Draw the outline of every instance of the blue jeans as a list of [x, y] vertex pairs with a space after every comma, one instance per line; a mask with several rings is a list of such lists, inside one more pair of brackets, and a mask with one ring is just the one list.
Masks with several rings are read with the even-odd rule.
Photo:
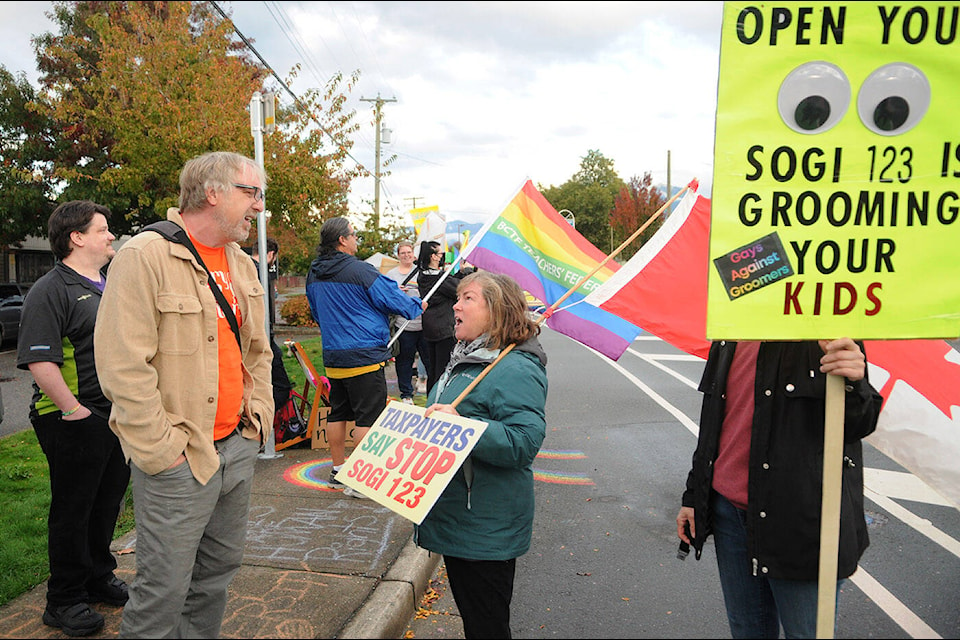
[[398, 338], [400, 345], [400, 353], [396, 358], [395, 362], [398, 384], [401, 398], [412, 398], [414, 394], [412, 379], [414, 375], [414, 362], [417, 352], [426, 367], [430, 359], [427, 352], [427, 344], [422, 331], [410, 331], [404, 330]]
[[[751, 559], [747, 549], [746, 511], [739, 509], [717, 492], [713, 492], [711, 504], [713, 513], [713, 528], [719, 573], [732, 638], [778, 638], [781, 624], [785, 638], [816, 638], [818, 611], [818, 580], [807, 581], [769, 578], [753, 575]], [[836, 589], [837, 597], [843, 580], [839, 580]]]

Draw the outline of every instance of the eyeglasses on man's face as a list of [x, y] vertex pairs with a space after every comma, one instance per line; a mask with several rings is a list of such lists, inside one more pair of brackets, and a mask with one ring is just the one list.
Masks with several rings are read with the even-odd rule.
[[265, 194], [263, 190], [258, 186], [249, 185], [237, 183], [233, 183], [234, 187], [241, 189], [245, 191], [250, 195], [252, 195], [254, 202], [259, 202], [263, 200]]

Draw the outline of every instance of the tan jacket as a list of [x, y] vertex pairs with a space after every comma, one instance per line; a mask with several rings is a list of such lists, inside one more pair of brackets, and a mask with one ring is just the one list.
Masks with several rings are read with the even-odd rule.
[[[95, 329], [95, 355], [100, 385], [113, 404], [109, 424], [120, 440], [126, 459], [151, 476], [168, 468], [184, 452], [196, 480], [205, 485], [220, 466], [213, 440], [213, 429], [218, 397], [218, 304], [208, 285], [207, 274], [185, 246], [168, 241], [155, 232], [138, 234], [123, 245], [111, 263]], [[261, 431], [272, 429], [274, 410], [271, 374], [272, 353], [265, 327], [265, 296], [254, 264], [235, 242], [225, 246], [232, 282], [240, 311], [243, 378], [242, 436], [257, 440]], [[183, 227], [184, 223], [177, 209], [170, 208], [166, 217]]]

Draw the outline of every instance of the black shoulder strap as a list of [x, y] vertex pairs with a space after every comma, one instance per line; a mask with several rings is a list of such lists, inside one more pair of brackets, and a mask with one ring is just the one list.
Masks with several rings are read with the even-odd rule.
[[407, 284], [411, 279], [419, 270], [418, 266], [414, 265], [414, 266], [409, 273], [402, 282], [400, 286], [402, 287], [407, 285]]
[[183, 245], [190, 250], [197, 261], [208, 274], [208, 284], [223, 312], [235, 336], [238, 346], [242, 354], [242, 349], [238, 322], [233, 311], [209, 270], [206, 266], [185, 230], [171, 220], [163, 220], [146, 225], [141, 231], [152, 231], [158, 233], [169, 241]]

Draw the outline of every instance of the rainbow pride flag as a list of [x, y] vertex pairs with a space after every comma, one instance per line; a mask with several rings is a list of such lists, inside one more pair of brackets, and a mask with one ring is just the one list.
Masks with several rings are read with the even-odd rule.
[[[573, 228], [547, 201], [528, 179], [500, 215], [487, 222], [461, 254], [463, 260], [482, 269], [511, 276], [532, 295], [549, 308], [607, 257]], [[620, 267], [612, 260], [568, 296], [546, 321], [546, 325], [616, 361], [642, 329], [611, 313], [583, 301], [584, 297], [608, 279]]]

